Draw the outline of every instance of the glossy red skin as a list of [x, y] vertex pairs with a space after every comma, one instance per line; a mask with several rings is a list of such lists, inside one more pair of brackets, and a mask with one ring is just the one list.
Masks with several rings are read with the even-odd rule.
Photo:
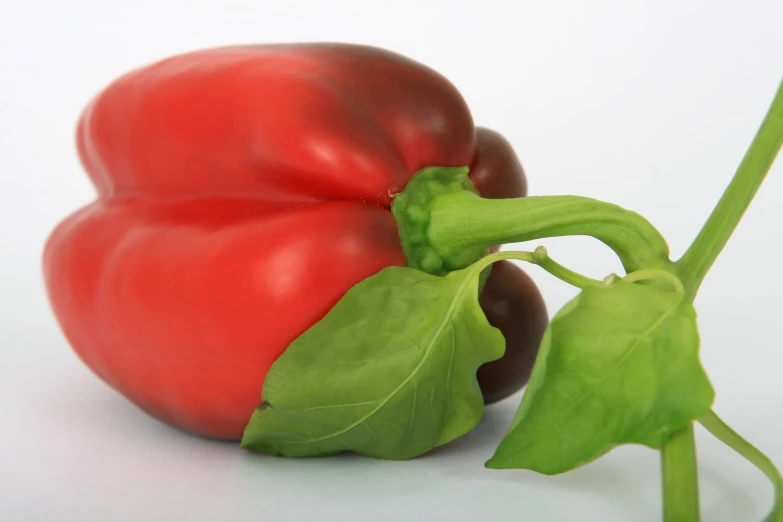
[[77, 144], [81, 161], [99, 193], [96, 201], [67, 218], [52, 234], [44, 251], [44, 273], [51, 304], [66, 337], [82, 360], [101, 378], [150, 414], [181, 429], [209, 437], [238, 439], [260, 397], [267, 370], [289, 343], [321, 318], [351, 286], [389, 265], [405, 265], [395, 223], [389, 211], [391, 194], [401, 191], [412, 174], [424, 167], [471, 165], [478, 190], [490, 197], [524, 196], [524, 175], [520, 169], [496, 167], [514, 156], [508, 144], [495, 133], [475, 128], [464, 100], [446, 79], [416, 62], [379, 49], [347, 45], [302, 44], [214, 49], [174, 57], [132, 72], [113, 83], [88, 106], [78, 123]]

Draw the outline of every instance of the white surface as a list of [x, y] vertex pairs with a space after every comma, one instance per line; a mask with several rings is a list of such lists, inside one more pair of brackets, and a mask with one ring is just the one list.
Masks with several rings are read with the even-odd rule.
[[[532, 194], [573, 193], [615, 202], [644, 214], [664, 233], [677, 257], [688, 245], [726, 184], [762, 118], [783, 71], [783, 3], [777, 0], [746, 2], [709, 1], [411, 2], [330, 1], [230, 2], [4, 0], [0, 5], [0, 290], [0, 521], [15, 521], [270, 520], [359, 521], [654, 521], [660, 518], [658, 460], [654, 451], [626, 447], [576, 472], [550, 479], [527, 472], [496, 472], [482, 469], [514, 412], [518, 397], [491, 409], [478, 430], [452, 446], [413, 462], [389, 463], [354, 457], [296, 461], [249, 456], [232, 445], [198, 440], [170, 429], [143, 415], [91, 375], [69, 351], [48, 309], [40, 278], [40, 252], [45, 237], [58, 220], [92, 198], [92, 190], [76, 161], [72, 139], [74, 122], [85, 101], [110, 80], [130, 68], [176, 52], [231, 43], [313, 40], [340, 40], [384, 46], [425, 62], [447, 75], [466, 96], [478, 123], [499, 129], [513, 142], [528, 172]], [[697, 300], [703, 342], [702, 357], [718, 393], [716, 411], [783, 466], [783, 387], [779, 378], [783, 357], [783, 284], [780, 280], [783, 160], [778, 162]], [[704, 521], [758, 520], [770, 505], [771, 491], [761, 474], [700, 431], [699, 442]], [[587, 239], [545, 241], [555, 259], [598, 278], [620, 267], [603, 246]], [[574, 291], [539, 272], [533, 272], [554, 312]]]

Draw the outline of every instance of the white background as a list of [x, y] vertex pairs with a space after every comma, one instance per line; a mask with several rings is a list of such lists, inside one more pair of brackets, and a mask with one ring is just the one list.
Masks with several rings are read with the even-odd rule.
[[[375, 44], [406, 54], [446, 74], [464, 94], [478, 123], [498, 129], [512, 141], [525, 165], [533, 194], [579, 194], [614, 202], [644, 214], [668, 237], [674, 257], [683, 252], [723, 190], [756, 130], [783, 73], [783, 1], [765, 1], [429, 1], [172, 1], [2, 0], [0, 4], [0, 501], [2, 521], [302, 521], [402, 520], [429, 521], [654, 521], [660, 519], [658, 455], [642, 447], [623, 448], [571, 474], [550, 478], [523, 471], [499, 472], [482, 469], [513, 415], [519, 396], [490, 409], [478, 430], [451, 446], [414, 462], [391, 463], [353, 457], [312, 460], [284, 460], [248, 455], [233, 445], [204, 441], [176, 432], [145, 416], [99, 381], [71, 354], [48, 309], [40, 274], [41, 245], [57, 221], [93, 197], [92, 189], [77, 163], [73, 143], [73, 124], [85, 102], [110, 80], [129, 69], [180, 51], [235, 43], [328, 40]], [[783, 360], [783, 283], [780, 279], [783, 161], [777, 164], [698, 297], [704, 363], [717, 390], [716, 411], [783, 466], [783, 387], [779, 377]], [[698, 435], [704, 521], [758, 521], [771, 503], [771, 490], [760, 473], [699, 430]], [[620, 268], [603, 246], [585, 238], [545, 241], [554, 258], [597, 278]], [[573, 289], [534, 271], [552, 312], [573, 295]]]

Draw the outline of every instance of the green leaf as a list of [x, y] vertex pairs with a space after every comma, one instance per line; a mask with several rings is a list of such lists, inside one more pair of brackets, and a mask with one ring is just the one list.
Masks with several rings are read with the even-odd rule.
[[511, 427], [487, 466], [496, 469], [519, 468], [550, 474], [565, 472], [597, 458], [619, 444], [636, 443], [660, 449], [670, 435], [710, 410], [714, 393], [698, 358], [699, 342], [694, 308], [683, 297], [681, 285], [678, 293], [656, 284], [622, 282], [609, 286], [587, 288], [554, 317], [545, 336], [524, 398]]
[[477, 264], [444, 277], [433, 276], [410, 268], [390, 267], [354, 286], [323, 319], [294, 341], [272, 367], [263, 386], [264, 403], [255, 411], [245, 431], [241, 446], [253, 451], [295, 457], [325, 455], [348, 451], [382, 459], [409, 459], [471, 431], [483, 415], [483, 401], [476, 377], [478, 366], [502, 356], [505, 344], [502, 334], [488, 323], [478, 303], [478, 280], [482, 267]]

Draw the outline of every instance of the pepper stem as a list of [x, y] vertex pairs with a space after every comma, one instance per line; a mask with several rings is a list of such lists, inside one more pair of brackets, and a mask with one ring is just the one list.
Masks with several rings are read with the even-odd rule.
[[514, 199], [484, 199], [468, 190], [435, 195], [429, 205], [429, 222], [426, 232], [428, 245], [443, 257], [474, 249], [488, 248], [494, 245], [520, 242], [550, 237], [576, 235], [592, 236], [612, 248], [621, 260], [627, 272], [648, 268], [670, 269], [668, 244], [655, 227], [640, 215], [612, 204], [577, 196], [543, 196]]

